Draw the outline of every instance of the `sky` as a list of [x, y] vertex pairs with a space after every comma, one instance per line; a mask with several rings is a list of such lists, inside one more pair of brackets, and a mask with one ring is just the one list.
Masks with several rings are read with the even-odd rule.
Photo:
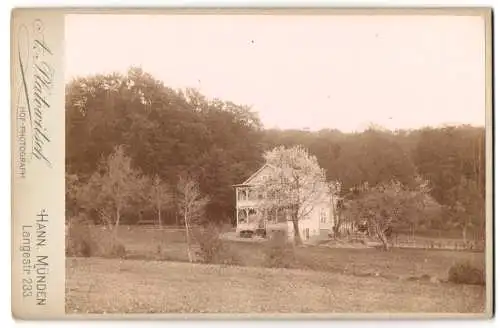
[[65, 79], [99, 73], [124, 72], [132, 66], [138, 66], [172, 88], [194, 87], [209, 98], [217, 98], [251, 106], [257, 113], [266, 128], [321, 130], [325, 128], [340, 130], [344, 132], [362, 131], [372, 123], [390, 129], [406, 129], [453, 124], [485, 125], [485, 52], [484, 23], [480, 17], [466, 16], [384, 16], [374, 15], [354, 16], [314, 15], [308, 16], [232, 15], [67, 15], [65, 25]]

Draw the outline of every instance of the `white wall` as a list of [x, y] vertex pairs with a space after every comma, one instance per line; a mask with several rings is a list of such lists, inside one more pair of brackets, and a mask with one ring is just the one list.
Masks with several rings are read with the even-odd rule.
[[[320, 213], [322, 208], [328, 211], [326, 216], [330, 219], [332, 214], [329, 208], [329, 204], [319, 204], [312, 209], [307, 218], [303, 219], [299, 221], [299, 233], [302, 239], [302, 240], [306, 241], [306, 229], [309, 229], [309, 238], [312, 238], [320, 234], [320, 229], [330, 229], [332, 223], [320, 224]], [[293, 223], [294, 222], [288, 221], [288, 236], [293, 239], [294, 236]]]
[[[310, 213], [307, 219], [303, 219], [299, 221], [299, 233], [303, 241], [307, 240], [306, 238], [305, 229], [309, 229], [309, 237], [312, 238], [319, 235], [321, 229], [326, 229], [331, 230], [333, 223], [333, 213], [330, 202], [325, 202], [316, 205]], [[323, 224], [320, 221], [320, 214], [322, 207], [327, 213], [327, 222]], [[294, 236], [293, 224], [291, 221], [288, 221], [288, 235], [291, 240]]]

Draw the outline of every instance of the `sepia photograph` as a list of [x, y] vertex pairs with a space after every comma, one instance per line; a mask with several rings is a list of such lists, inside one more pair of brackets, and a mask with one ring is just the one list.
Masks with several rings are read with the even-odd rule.
[[310, 15], [298, 11], [185, 14], [151, 13], [71, 13], [64, 15], [65, 211], [65, 314], [221, 314], [254, 316], [280, 314], [350, 315], [354, 318], [366, 315], [456, 316], [491, 317], [491, 276], [488, 272], [488, 234], [492, 233], [491, 151], [492, 111], [489, 97], [488, 48], [489, 11], [396, 13], [372, 10], [339, 14], [318, 11]]

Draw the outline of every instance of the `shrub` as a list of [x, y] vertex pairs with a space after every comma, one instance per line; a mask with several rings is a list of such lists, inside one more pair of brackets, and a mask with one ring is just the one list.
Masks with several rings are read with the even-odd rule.
[[216, 255], [220, 250], [222, 243], [218, 236], [217, 228], [211, 225], [205, 228], [198, 227], [192, 230], [192, 234], [193, 238], [192, 242], [197, 246], [196, 254], [201, 258], [202, 262], [211, 263], [213, 262]]
[[271, 237], [269, 241], [266, 242], [265, 247], [264, 262], [264, 266], [268, 267], [277, 268], [291, 268], [295, 261], [295, 256], [294, 249], [291, 243], [288, 242], [286, 235], [279, 233], [274, 233]]
[[449, 270], [448, 275], [448, 281], [459, 284], [484, 285], [485, 285], [485, 276], [484, 269], [475, 267], [469, 262], [458, 263], [453, 265]]
[[90, 223], [83, 217], [75, 217], [70, 220], [70, 224], [66, 236], [66, 256], [83, 257], [91, 257], [93, 256], [111, 258], [122, 258], [126, 256], [126, 251], [125, 247], [116, 237], [113, 231], [103, 227], [99, 228]]
[[202, 262], [207, 263], [218, 264], [237, 265], [241, 263], [241, 260], [237, 253], [228, 244], [223, 242], [219, 237], [220, 233], [220, 229], [214, 225], [210, 225], [204, 228], [198, 228], [193, 230], [193, 235], [197, 248], [196, 254]]
[[102, 227], [98, 228], [94, 228], [90, 230], [92, 231], [91, 236], [92, 256], [102, 257], [109, 258], [122, 258], [126, 256], [126, 249], [122, 242], [117, 238], [116, 233], [113, 229]]
[[76, 217], [70, 219], [66, 232], [65, 241], [66, 241], [65, 245], [66, 247], [65, 252], [67, 256], [80, 257], [90, 257], [92, 254], [91, 235], [89, 226], [82, 217]]

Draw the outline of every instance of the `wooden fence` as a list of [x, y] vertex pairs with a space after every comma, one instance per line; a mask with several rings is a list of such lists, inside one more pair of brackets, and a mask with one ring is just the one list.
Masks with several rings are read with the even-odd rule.
[[172, 226], [168, 225], [168, 226], [148, 225], [129, 225], [125, 227], [129, 230], [153, 230], [170, 231], [172, 232], [185, 231], [185, 226]]

